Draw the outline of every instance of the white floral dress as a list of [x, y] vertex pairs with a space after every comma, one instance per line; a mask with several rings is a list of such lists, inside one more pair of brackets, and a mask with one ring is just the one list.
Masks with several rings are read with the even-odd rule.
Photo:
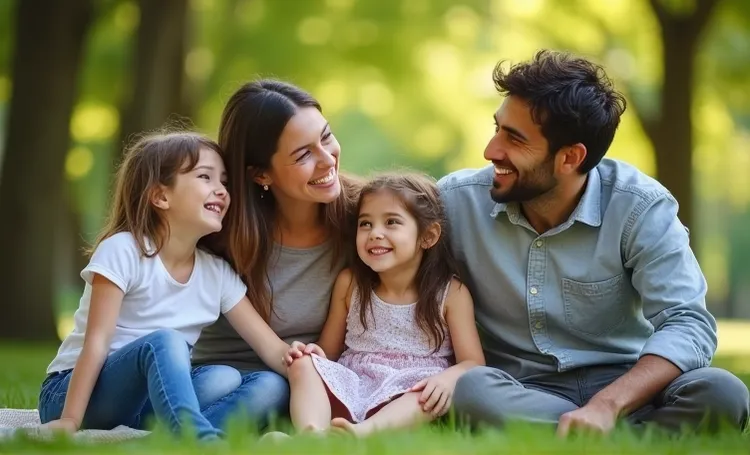
[[[418, 327], [415, 316], [416, 303], [405, 305], [388, 304], [372, 292], [372, 311], [367, 314], [367, 331], [362, 325], [360, 319], [360, 304], [355, 288], [347, 318], [346, 349], [337, 362], [313, 355], [313, 363], [331, 393], [348, 409], [354, 423], [360, 422], [369, 417], [370, 412], [406, 392], [421, 380], [439, 373], [453, 364], [453, 351], [451, 341], [446, 326], [446, 338], [435, 353], [429, 337]], [[441, 305], [442, 310], [447, 292], [447, 286]]]

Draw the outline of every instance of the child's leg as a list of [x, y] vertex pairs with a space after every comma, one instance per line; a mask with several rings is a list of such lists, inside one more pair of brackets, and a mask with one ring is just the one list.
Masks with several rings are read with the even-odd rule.
[[[246, 423], [254, 430], [262, 430], [279, 417], [289, 415], [290, 387], [286, 378], [272, 371], [238, 371], [223, 365], [205, 365], [193, 370], [193, 383], [198, 399], [201, 404], [201, 411], [213, 426], [225, 430], [231, 421]], [[234, 390], [213, 401], [208, 402], [214, 397], [226, 392], [230, 387]]]
[[330, 427], [331, 417], [331, 405], [325, 384], [316, 369], [310, 356], [306, 355], [293, 362], [289, 369], [288, 378], [291, 390], [290, 409], [290, 416], [295, 429], [303, 431], [324, 431]]
[[[81, 423], [81, 429], [98, 429], [107, 430], [122, 425], [140, 429], [140, 415], [144, 407], [149, 404], [147, 384], [139, 376], [133, 360], [122, 355], [129, 346], [113, 353], [106, 358], [94, 386]], [[70, 370], [56, 374], [45, 381], [39, 400], [39, 410], [41, 423], [46, 423], [61, 418], [73, 374]]]
[[377, 431], [388, 429], [403, 428], [415, 425], [432, 420], [430, 414], [423, 411], [422, 406], [418, 401], [421, 393], [410, 392], [403, 395], [389, 403], [383, 407], [373, 415], [362, 422], [358, 424], [354, 424], [343, 418], [335, 418], [331, 423], [332, 426], [345, 430], [357, 436], [364, 436]]
[[192, 383], [190, 358], [188, 346], [181, 334], [173, 330], [161, 329], [132, 342], [109, 355], [103, 366], [84, 417], [82, 427], [107, 429], [122, 425], [134, 427], [142, 427], [139, 417], [148, 398], [151, 403], [156, 419], [174, 433], [180, 433], [190, 426], [199, 439], [215, 439], [222, 433], [213, 427], [201, 413]]

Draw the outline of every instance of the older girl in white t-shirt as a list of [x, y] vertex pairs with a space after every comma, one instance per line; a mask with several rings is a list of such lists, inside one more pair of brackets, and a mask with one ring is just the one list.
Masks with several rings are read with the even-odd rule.
[[160, 422], [176, 434], [190, 427], [199, 439], [215, 439], [223, 434], [201, 414], [191, 379], [190, 350], [204, 327], [216, 321], [221, 312], [269, 366], [286, 376], [286, 364], [280, 361], [289, 348], [266, 324], [247, 299], [245, 286], [226, 261], [199, 248], [198, 243], [204, 236], [221, 230], [223, 218], [229, 206], [225, 169], [219, 146], [212, 141], [194, 133], [175, 133], [146, 137], [135, 144], [119, 170], [115, 195], [108, 224], [96, 245], [88, 265], [81, 273], [86, 287], [74, 317], [74, 329], [63, 342], [42, 385], [39, 403], [40, 416], [45, 427], [73, 432], [81, 428], [109, 429], [122, 425], [143, 429], [145, 416], [152, 412]]

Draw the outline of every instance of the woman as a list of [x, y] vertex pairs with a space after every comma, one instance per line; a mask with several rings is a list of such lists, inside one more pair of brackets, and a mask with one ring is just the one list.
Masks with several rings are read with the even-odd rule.
[[[261, 80], [245, 84], [231, 97], [223, 113], [219, 134], [219, 143], [225, 154], [229, 179], [228, 188], [232, 201], [223, 230], [215, 240], [215, 249], [229, 261], [247, 284], [249, 299], [278, 335], [287, 342], [295, 340], [311, 342], [317, 339], [325, 322], [333, 284], [349, 253], [343, 246], [350, 245], [358, 183], [339, 174], [340, 146], [323, 116], [320, 105], [311, 95], [288, 83], [270, 80]], [[204, 330], [193, 351], [194, 383], [204, 414], [214, 426], [225, 428], [227, 417], [235, 416], [252, 420], [263, 426], [272, 415], [284, 415], [288, 409], [289, 387], [286, 379], [271, 370], [223, 318]]]

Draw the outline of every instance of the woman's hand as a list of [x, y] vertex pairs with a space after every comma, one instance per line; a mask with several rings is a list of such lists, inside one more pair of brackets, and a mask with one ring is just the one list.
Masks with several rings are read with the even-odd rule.
[[283, 359], [283, 361], [287, 367], [291, 365], [293, 361], [306, 355], [315, 354], [321, 357], [326, 358], [324, 351], [316, 343], [309, 343], [305, 344], [298, 341], [294, 341], [287, 352]]
[[447, 413], [451, 406], [452, 402], [452, 397], [458, 377], [453, 371], [445, 371], [441, 373], [422, 380], [412, 387], [411, 392], [422, 392], [419, 401], [422, 405], [423, 412], [430, 414], [434, 418], [442, 416]]
[[60, 418], [60, 419], [51, 421], [44, 424], [39, 427], [47, 430], [58, 431], [62, 430], [66, 433], [70, 434], [74, 434], [79, 429], [79, 425], [74, 419], [70, 418]]

